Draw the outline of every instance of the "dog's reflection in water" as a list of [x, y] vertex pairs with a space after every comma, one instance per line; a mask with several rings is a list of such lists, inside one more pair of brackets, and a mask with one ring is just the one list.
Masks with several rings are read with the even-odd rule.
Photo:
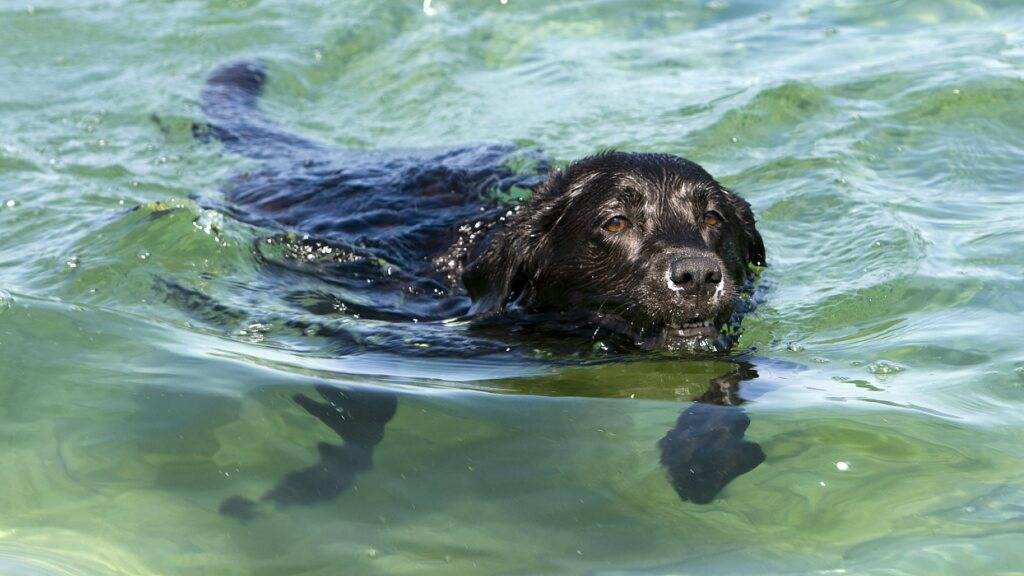
[[[265, 494], [261, 500], [281, 505], [311, 504], [332, 499], [351, 487], [357, 475], [372, 468], [374, 448], [383, 440], [385, 426], [395, 415], [398, 402], [397, 395], [386, 392], [344, 389], [321, 385], [315, 388], [324, 401], [320, 402], [300, 393], [292, 398], [298, 405], [332, 429], [345, 442], [339, 445], [323, 442], [318, 445], [319, 461], [311, 467], [293, 472], [285, 476], [280, 483]], [[245, 520], [254, 517], [256, 502], [240, 496], [235, 496], [225, 501], [219, 510], [224, 514]]]
[[[766, 459], [760, 445], [743, 438], [751, 419], [741, 405], [746, 401], [740, 395], [740, 383], [758, 378], [758, 374], [751, 364], [741, 361], [734, 372], [713, 379], [707, 390], [680, 414], [674, 425], [658, 442], [661, 464], [666, 469], [669, 481], [681, 499], [700, 504], [709, 503], [733, 479], [754, 469]], [[344, 441], [340, 444], [322, 442], [317, 446], [319, 461], [310, 467], [287, 474], [278, 484], [263, 495], [261, 501], [279, 506], [306, 505], [333, 499], [352, 486], [358, 475], [373, 468], [373, 451], [383, 439], [386, 425], [396, 415], [398, 396], [387, 391], [363, 389], [347, 389], [321, 385], [316, 388], [323, 401], [315, 400], [304, 394], [298, 394], [292, 398], [303, 409], [329, 427]], [[224, 501], [220, 508], [222, 514], [244, 520], [253, 519], [257, 513], [257, 502], [241, 496], [235, 496]]]
[[751, 364], [745, 362], [738, 364], [738, 370], [714, 379], [706, 392], [680, 414], [675, 424], [658, 443], [661, 454], [661, 464], [665, 467], [671, 484], [682, 499], [701, 504], [710, 502], [733, 479], [754, 469], [765, 460], [765, 454], [759, 445], [744, 438], [745, 432], [750, 423], [749, 416], [741, 406], [746, 401], [740, 394], [740, 383], [758, 378], [758, 374]]

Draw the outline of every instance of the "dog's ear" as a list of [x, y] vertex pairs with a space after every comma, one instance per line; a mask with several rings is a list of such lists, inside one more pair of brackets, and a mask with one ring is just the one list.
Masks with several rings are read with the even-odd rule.
[[462, 275], [462, 282], [472, 300], [472, 304], [469, 314], [473, 316], [487, 316], [501, 312], [506, 306], [521, 296], [528, 280], [527, 272], [530, 255], [529, 247], [516, 229], [504, 229], [494, 237], [484, 251], [467, 265]]
[[766, 263], [766, 253], [762, 238], [756, 227], [756, 220], [752, 212], [750, 204], [744, 199], [732, 192], [723, 188], [725, 194], [737, 222], [740, 227], [743, 243], [745, 247], [745, 257], [748, 263], [763, 267]]
[[545, 265], [551, 258], [550, 234], [567, 212], [574, 195], [569, 188], [573, 168], [571, 164], [567, 169], [552, 171], [544, 182], [536, 188], [527, 203], [506, 224], [485, 246], [484, 251], [477, 257], [471, 256], [462, 276], [462, 282], [473, 302], [469, 314], [473, 316], [484, 316], [500, 313], [511, 303], [528, 301], [532, 295], [534, 285], [541, 280]]

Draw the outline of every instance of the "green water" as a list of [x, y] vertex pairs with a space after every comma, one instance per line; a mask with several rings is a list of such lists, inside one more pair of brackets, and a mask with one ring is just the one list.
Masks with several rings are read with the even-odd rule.
[[[1024, 117], [1024, 4], [1013, 0], [709, 2], [435, 0], [429, 17], [420, 2], [1, 0], [0, 5], [0, 516], [0, 573], [7, 575], [322, 574], [1024, 574]], [[680, 502], [665, 478], [655, 444], [693, 397], [729, 365], [710, 361], [643, 362], [571, 367], [503, 360], [331, 354], [330, 343], [268, 323], [257, 305], [230, 330], [197, 322], [154, 290], [154, 280], [171, 278], [241, 305], [260, 272], [249, 247], [260, 231], [197, 207], [190, 195], [212, 195], [247, 162], [191, 137], [202, 80], [216, 64], [253, 55], [269, 61], [271, 80], [264, 108], [286, 125], [318, 140], [361, 149], [514, 141], [543, 147], [560, 162], [606, 147], [678, 153], [699, 162], [752, 202], [768, 249], [767, 302], [745, 321], [740, 348], [753, 348], [772, 389], [749, 404], [749, 439], [762, 445], [768, 460], [703, 506]], [[324, 504], [273, 510], [246, 524], [217, 514], [218, 503], [234, 493], [257, 497], [286, 473], [314, 463], [316, 443], [338, 439], [293, 404], [290, 397], [325, 382], [398, 391], [401, 406], [375, 456], [375, 469], [358, 477], [353, 489]]]

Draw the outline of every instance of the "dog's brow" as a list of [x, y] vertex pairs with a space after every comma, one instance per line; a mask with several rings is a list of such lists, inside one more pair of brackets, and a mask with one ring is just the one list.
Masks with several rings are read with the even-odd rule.
[[600, 176], [600, 172], [590, 172], [574, 180], [568, 188], [568, 196], [574, 196], [579, 195], [589, 184]]
[[651, 185], [642, 178], [630, 173], [620, 173], [615, 175], [615, 183], [618, 188], [616, 198], [622, 204], [633, 206], [642, 205], [647, 195], [644, 190]]
[[706, 202], [713, 196], [713, 192], [709, 190], [701, 183], [686, 179], [681, 179], [673, 183], [673, 187], [677, 192], [679, 196], [685, 197], [689, 200], [696, 202]]
[[621, 173], [617, 175], [617, 179], [620, 186], [630, 187], [636, 190], [642, 189], [645, 183], [634, 174], [626, 172], [628, 173]]
[[645, 197], [645, 194], [635, 187], [625, 187], [617, 190], [617, 199], [624, 204], [633, 204], [642, 203]]

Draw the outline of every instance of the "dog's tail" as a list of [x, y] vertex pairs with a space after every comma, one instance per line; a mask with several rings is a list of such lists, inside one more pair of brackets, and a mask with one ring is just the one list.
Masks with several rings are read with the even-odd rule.
[[209, 132], [224, 144], [227, 149], [253, 158], [264, 159], [315, 152], [322, 148], [312, 141], [288, 132], [267, 118], [259, 108], [258, 101], [263, 92], [267, 77], [265, 65], [259, 61], [238, 61], [218, 67], [209, 77], [201, 93], [201, 106], [205, 115]]

